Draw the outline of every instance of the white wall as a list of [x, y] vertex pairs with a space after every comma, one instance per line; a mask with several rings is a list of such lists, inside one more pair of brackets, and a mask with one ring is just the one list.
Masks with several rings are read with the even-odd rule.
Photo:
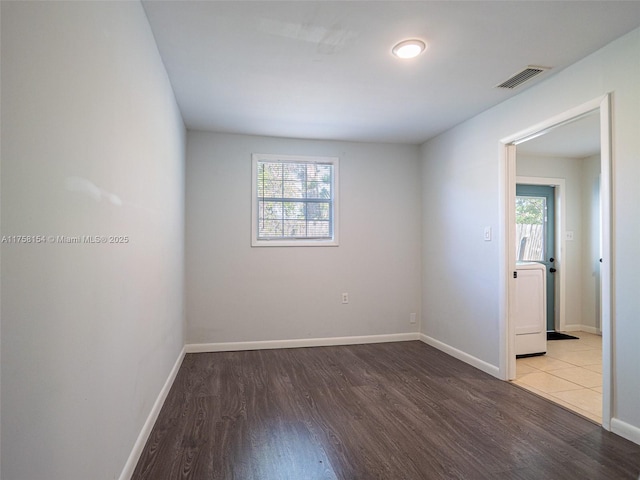
[[60, 480], [113, 479], [119, 476], [153, 404], [184, 345], [183, 283], [184, 171], [185, 129], [141, 4], [137, 2], [2, 2], [2, 151], [2, 235], [116, 235], [129, 237], [127, 244], [2, 243], [2, 299], [2, 477], [7, 480]]
[[[188, 343], [207, 343], [318, 338], [417, 332], [418, 326], [409, 324], [409, 313], [420, 313], [420, 195], [418, 146], [296, 140], [199, 132], [189, 132], [187, 146], [186, 193], [186, 247]], [[340, 245], [336, 247], [251, 247], [251, 153], [267, 153], [335, 156], [340, 157]], [[341, 305], [341, 292], [349, 292], [350, 304]]]
[[596, 332], [601, 332], [600, 299], [600, 264], [599, 260], [601, 256], [600, 243], [600, 183], [601, 159], [599, 154], [581, 160], [582, 172], [582, 230], [583, 234], [582, 241], [582, 298], [583, 325], [590, 327]]
[[[498, 148], [494, 142], [484, 140], [487, 133], [481, 130], [476, 133], [473, 125], [465, 123], [452, 132], [441, 135], [422, 146], [423, 243], [422, 256], [423, 267], [422, 296], [423, 313], [421, 332], [434, 339], [497, 367], [499, 358], [498, 303], [497, 298], [499, 281], [498, 218], [498, 193], [499, 173], [497, 160]], [[493, 241], [484, 241], [483, 233], [486, 226], [493, 228]], [[483, 152], [476, 151], [472, 146], [482, 142]], [[463, 140], [456, 144], [458, 138]]]
[[616, 419], [633, 428], [640, 429], [640, 357], [639, 286], [640, 257], [636, 254], [640, 239], [640, 226], [636, 212], [640, 199], [637, 183], [640, 172], [640, 30], [637, 29], [543, 82], [433, 139], [422, 146], [423, 227], [424, 231], [423, 258], [423, 333], [496, 366], [499, 362], [500, 342], [499, 325], [500, 263], [502, 256], [497, 241], [483, 242], [482, 225], [498, 226], [502, 213], [499, 195], [501, 183], [500, 140], [609, 92], [613, 92], [614, 192], [614, 298], [615, 345], [614, 410]]

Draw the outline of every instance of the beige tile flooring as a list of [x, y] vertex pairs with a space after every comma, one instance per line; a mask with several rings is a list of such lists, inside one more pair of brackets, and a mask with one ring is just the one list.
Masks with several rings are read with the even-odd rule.
[[602, 345], [601, 336], [583, 332], [566, 332], [580, 338], [576, 340], [556, 340], [547, 342], [547, 354], [543, 356], [529, 357], [516, 360], [516, 378], [513, 382], [520, 386], [582, 415], [598, 423], [602, 423]]

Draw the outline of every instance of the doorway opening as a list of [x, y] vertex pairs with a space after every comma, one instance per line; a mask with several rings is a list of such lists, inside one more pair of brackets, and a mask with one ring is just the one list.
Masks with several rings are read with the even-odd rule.
[[[539, 137], [517, 151], [516, 168], [520, 172], [557, 175], [563, 178], [516, 176], [516, 268], [518, 272], [531, 260], [545, 269], [547, 311], [543, 329], [539, 329], [542, 342], [533, 334], [523, 335], [521, 329], [516, 330], [516, 375], [515, 384], [563, 406], [597, 423], [602, 424], [602, 343], [595, 312], [599, 299], [593, 287], [597, 284], [599, 270], [593, 270], [594, 261], [599, 266], [599, 249], [588, 248], [592, 243], [599, 246], [599, 188], [593, 188], [599, 179], [600, 144], [596, 142], [592, 150], [565, 151], [562, 156], [551, 151], [535, 152], [550, 142], [544, 137]], [[585, 135], [599, 137], [599, 125], [588, 118], [592, 128], [583, 128]], [[534, 245], [523, 253], [518, 251], [520, 236], [525, 245], [530, 242]], [[569, 224], [570, 240], [562, 242], [560, 233], [567, 230]], [[516, 321], [518, 327], [522, 322], [523, 312], [518, 311]], [[564, 306], [562, 328], [559, 319], [560, 306]], [[517, 282], [518, 293], [524, 288], [520, 276]], [[518, 202], [522, 194], [527, 194], [528, 203]], [[529, 298], [529, 311], [536, 311]], [[564, 207], [555, 212], [555, 203]], [[563, 127], [553, 133], [561, 136]], [[522, 311], [521, 300], [515, 300]], [[539, 156], [545, 153], [554, 156]]]
[[[516, 232], [516, 183], [526, 183], [523, 177], [535, 177], [539, 178], [546, 176], [518, 169], [516, 159], [520, 159], [519, 153], [526, 151], [526, 142], [548, 134], [569, 136], [572, 128], [579, 124], [578, 120], [595, 117], [599, 128], [596, 135], [600, 145], [598, 164], [598, 179], [599, 213], [597, 233], [598, 243], [594, 269], [597, 273], [597, 291], [593, 290], [597, 322], [584, 336], [601, 333], [602, 383], [600, 388], [602, 403], [602, 426], [609, 430], [611, 417], [612, 373], [611, 350], [612, 341], [611, 308], [612, 289], [611, 278], [612, 251], [611, 244], [612, 233], [611, 216], [611, 183], [610, 99], [608, 95], [580, 106], [503, 140], [504, 150], [504, 188], [503, 192], [504, 222], [503, 229], [504, 235], [501, 239], [504, 254], [503, 269], [503, 345], [500, 369], [504, 380], [513, 380], [516, 376], [516, 319], [517, 313], [516, 298], [517, 286], [516, 271], [519, 254]], [[556, 205], [556, 211], [560, 212], [553, 224], [557, 230], [554, 245], [556, 249], [553, 259], [558, 271], [553, 292], [556, 297], [554, 319], [554, 330], [578, 330], [581, 319], [576, 320], [576, 313], [567, 309], [566, 272], [562, 271], [563, 266], [570, 265], [567, 256], [567, 243], [582, 241], [571, 224], [567, 225], [566, 198], [560, 200], [560, 205]], [[569, 193], [562, 186], [560, 190], [565, 197]], [[546, 179], [542, 178], [538, 184], [545, 184]], [[558, 199], [558, 189], [553, 198]], [[553, 181], [545, 185], [554, 185]]]

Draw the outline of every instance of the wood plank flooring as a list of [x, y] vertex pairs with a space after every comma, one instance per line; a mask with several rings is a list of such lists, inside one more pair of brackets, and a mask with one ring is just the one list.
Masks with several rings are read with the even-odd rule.
[[367, 345], [192, 354], [187, 354], [133, 475], [132, 480], [196, 479], [273, 480], [304, 480], [545, 479], [638, 479], [640, 471], [640, 447], [561, 407], [506, 382], [500, 381], [418, 341]]

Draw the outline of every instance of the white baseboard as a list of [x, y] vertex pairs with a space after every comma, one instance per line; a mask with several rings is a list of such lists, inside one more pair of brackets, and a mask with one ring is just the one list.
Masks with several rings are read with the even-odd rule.
[[173, 367], [154, 404], [133, 447], [133, 448], [118, 480], [130, 480], [133, 474], [140, 457], [166, 398], [175, 379], [185, 355], [185, 347], [183, 347]]
[[627, 423], [617, 418], [612, 418], [610, 424], [612, 432], [637, 444], [640, 445], [640, 428]]
[[419, 340], [419, 332], [412, 332], [409, 333], [358, 336], [317, 338], [263, 341], [231, 342], [190, 344], [185, 345], [186, 353], [197, 353], [250, 350], [293, 348], [323, 346], [350, 345], [361, 344], [395, 342], [404, 341]]
[[569, 332], [580, 331], [593, 334], [599, 335], [602, 334], [600, 330], [594, 327], [585, 325], [577, 324], [570, 324], [564, 326], [564, 330], [561, 331], [564, 331]]
[[580, 331], [597, 335], [601, 335], [602, 334], [601, 330], [600, 330], [595, 327], [590, 326], [582, 325]]
[[420, 334], [420, 340], [425, 343], [452, 356], [485, 372], [499, 379], [500, 377], [499, 367], [490, 364], [440, 341], [428, 336], [424, 334]]

